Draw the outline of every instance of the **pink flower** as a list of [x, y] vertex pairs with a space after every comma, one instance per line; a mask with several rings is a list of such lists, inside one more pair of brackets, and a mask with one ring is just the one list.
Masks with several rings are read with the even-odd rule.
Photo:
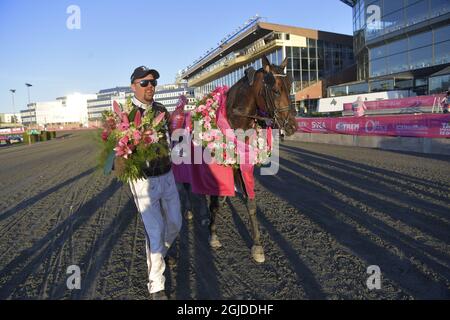
[[212, 93], [213, 96], [216, 101], [218, 102], [219, 106], [223, 104], [224, 103], [226, 98], [226, 94], [228, 91], [228, 87], [226, 86], [220, 86], [222, 87], [217, 87]]
[[110, 133], [106, 130], [103, 131], [101, 136], [103, 141], [107, 141], [108, 138]]
[[212, 141], [213, 139], [213, 138], [210, 132], [208, 131], [206, 132], [205, 132], [203, 136], [203, 140], [207, 141], [208, 142]]
[[148, 145], [154, 143], [158, 141], [157, 132], [153, 130], [149, 130], [145, 132], [144, 131], [144, 136], [143, 140], [146, 145]]
[[211, 130], [213, 136], [215, 141], [221, 141], [223, 140], [223, 136], [220, 131], [221, 130], [213, 129], [215, 130]]
[[127, 114], [126, 113], [122, 113], [121, 116], [121, 122], [118, 127], [119, 130], [123, 132], [124, 131], [128, 130], [130, 126]]
[[124, 131], [128, 130], [129, 128], [129, 123], [120, 123], [118, 127], [119, 130], [123, 132]]
[[132, 150], [130, 148], [128, 144], [129, 140], [128, 136], [124, 136], [126, 137], [121, 138], [117, 144], [116, 148], [112, 149], [115, 151], [116, 151], [116, 156], [118, 157], [122, 157], [126, 159], [128, 159], [128, 155], [132, 154]]
[[154, 119], [152, 124], [154, 128], [156, 126], [164, 119], [165, 116], [165, 113], [163, 112], [161, 113], [156, 117]]
[[141, 132], [137, 130], [136, 130], [134, 131], [133, 132], [133, 136], [134, 144], [135, 146], [139, 144], [142, 137]]
[[136, 127], [139, 127], [141, 124], [141, 112], [137, 111], [139, 112], [136, 112], [134, 119], [134, 123]]
[[112, 130], [116, 129], [116, 123], [114, 118], [112, 117], [108, 117], [106, 121], [106, 127], [107, 129]]
[[115, 101], [113, 101], [113, 108], [115, 112], [118, 116], [120, 119], [122, 116], [122, 112], [119, 104]]

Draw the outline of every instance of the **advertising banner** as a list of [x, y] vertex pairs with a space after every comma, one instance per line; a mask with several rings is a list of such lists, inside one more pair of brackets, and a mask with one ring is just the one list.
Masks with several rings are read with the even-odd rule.
[[356, 117], [318, 118], [297, 118], [298, 126], [298, 132], [313, 133], [329, 133], [338, 134], [361, 135], [390, 136], [419, 137], [442, 138], [450, 138], [450, 114], [423, 114], [421, 115], [406, 115], [384, 116]]
[[0, 134], [17, 134], [24, 133], [24, 131], [25, 131], [23, 127], [19, 127], [21, 128], [1, 128], [0, 130]]
[[[373, 101], [363, 101], [366, 110], [375, 110], [398, 109], [418, 108], [423, 107], [432, 107], [436, 103], [440, 103], [444, 95], [437, 95], [433, 96], [421, 96], [411, 97], [399, 99], [392, 99]], [[353, 103], [344, 103], [344, 111], [353, 111]]]

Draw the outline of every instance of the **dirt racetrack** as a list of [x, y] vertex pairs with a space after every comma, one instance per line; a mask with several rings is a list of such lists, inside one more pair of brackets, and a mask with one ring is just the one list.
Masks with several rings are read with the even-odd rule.
[[[177, 264], [166, 269], [167, 286], [171, 299], [450, 299], [450, 160], [446, 157], [294, 142], [282, 142], [280, 168], [276, 176], [258, 176], [256, 188], [259, 220], [267, 261], [258, 265], [250, 259], [251, 240], [245, 206], [239, 198], [228, 199], [226, 208], [218, 220], [219, 234], [223, 247], [216, 251], [209, 248], [207, 229], [200, 224], [200, 201], [195, 202], [195, 216], [193, 221], [186, 221], [172, 252], [178, 259]], [[129, 188], [110, 176], [106, 177], [96, 167], [96, 145], [93, 131], [58, 133], [58, 139], [31, 145], [0, 148], [0, 299], [148, 299], [143, 227], [135, 208]], [[69, 290], [66, 286], [66, 268], [77, 264], [81, 270], [81, 290]], [[366, 285], [369, 265], [379, 265], [381, 272], [381, 289], [369, 290]]]

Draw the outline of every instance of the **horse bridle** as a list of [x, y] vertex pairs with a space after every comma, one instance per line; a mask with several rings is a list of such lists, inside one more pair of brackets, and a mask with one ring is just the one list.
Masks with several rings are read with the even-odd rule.
[[[281, 125], [280, 120], [280, 114], [284, 112], [288, 111], [292, 108], [289, 105], [277, 108], [275, 104], [274, 98], [274, 94], [272, 91], [273, 84], [267, 82], [265, 78], [269, 76], [269, 74], [275, 78], [280, 77], [285, 79], [288, 76], [284, 74], [275, 74], [268, 71], [264, 77], [263, 83], [264, 81], [264, 86], [262, 90], [264, 90], [264, 99], [266, 103], [266, 109], [268, 109], [269, 115], [274, 121], [277, 126], [281, 129], [285, 127], [288, 123], [288, 119], [285, 119]], [[285, 89], [288, 90], [285, 80], [282, 80], [283, 84], [285, 85]]]
[[[277, 108], [274, 101], [274, 94], [272, 90], [274, 83], [270, 84], [268, 80], [270, 76], [286, 78], [287, 75], [263, 71], [265, 75], [263, 81], [264, 85], [259, 94], [263, 95], [266, 105], [265, 107], [269, 114], [269, 117], [260, 116], [256, 115], [245, 115], [238, 112], [235, 109], [232, 113], [238, 116], [246, 117], [258, 120], [269, 121], [274, 121], [275, 123], [280, 129], [285, 127], [288, 123], [288, 119], [285, 119], [281, 125], [280, 120], [280, 113], [288, 111], [291, 109], [290, 105]], [[263, 111], [258, 108], [257, 112], [263, 113]], [[284, 80], [283, 83], [286, 87], [286, 89], [288, 88]]]

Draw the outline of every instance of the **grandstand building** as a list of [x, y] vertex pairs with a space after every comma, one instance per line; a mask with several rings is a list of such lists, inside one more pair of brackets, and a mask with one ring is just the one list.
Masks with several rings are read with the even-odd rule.
[[[343, 74], [342, 70], [350, 68], [354, 65], [353, 50], [353, 40], [351, 36], [316, 30], [262, 22], [260, 16], [249, 20], [245, 25], [226, 37], [212, 49], [178, 74], [178, 79], [187, 80], [189, 87], [193, 87], [195, 97], [200, 98], [218, 86], [226, 85], [230, 87], [244, 76], [244, 71], [251, 66], [257, 69], [263, 67], [261, 58], [264, 54], [272, 64], [280, 64], [284, 59], [288, 58], [287, 72], [293, 81], [291, 96], [293, 102], [299, 105], [304, 104], [309, 107], [314, 107], [319, 99], [324, 95], [324, 79], [339, 74]], [[343, 78], [349, 80], [353, 78]]]

